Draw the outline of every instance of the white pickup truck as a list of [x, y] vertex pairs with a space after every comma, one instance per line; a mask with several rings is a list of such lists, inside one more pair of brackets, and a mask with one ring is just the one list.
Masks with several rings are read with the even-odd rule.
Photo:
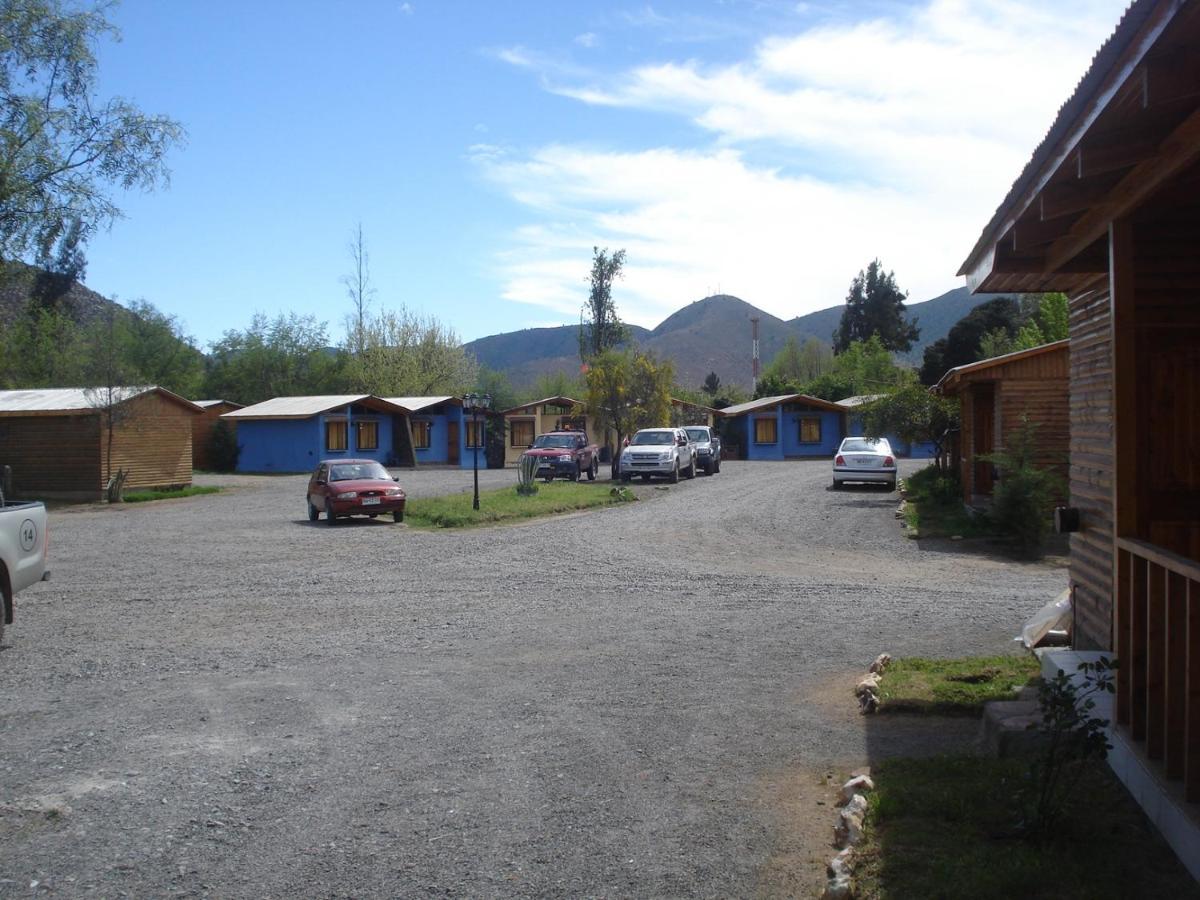
[[13, 621], [15, 595], [36, 582], [48, 579], [47, 560], [47, 520], [45, 506], [40, 502], [5, 503], [0, 493], [0, 638], [2, 640], [5, 626]]

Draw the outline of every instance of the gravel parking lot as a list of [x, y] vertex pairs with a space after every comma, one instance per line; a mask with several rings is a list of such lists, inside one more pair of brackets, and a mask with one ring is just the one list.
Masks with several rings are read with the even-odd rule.
[[[112, 508], [74, 507], [53, 512], [50, 545], [54, 580], [23, 593], [0, 656], [0, 897], [46, 891], [60, 895], [264, 897], [401, 896], [740, 896], [808, 891], [827, 849], [802, 825], [821, 774], [893, 752], [931, 749], [855, 715], [847, 679], [879, 653], [948, 655], [1006, 651], [1020, 622], [1065, 586], [1064, 569], [965, 553], [960, 545], [927, 546], [905, 539], [892, 514], [897, 496], [875, 488], [829, 491], [829, 463], [726, 463], [721, 474], [661, 489], [637, 487], [645, 502], [507, 527], [436, 533], [366, 519], [329, 528], [304, 517], [304, 477], [202, 477], [228, 489], [217, 495]], [[470, 472], [432, 470], [400, 474], [411, 497], [470, 489]], [[480, 473], [483, 487], [514, 483], [512, 470]]]

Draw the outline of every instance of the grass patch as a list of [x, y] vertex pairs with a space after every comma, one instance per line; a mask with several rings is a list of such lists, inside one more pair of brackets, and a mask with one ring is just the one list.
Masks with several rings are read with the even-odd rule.
[[127, 503], [135, 503], [179, 498], [220, 492], [222, 488], [214, 486], [198, 486], [194, 485], [177, 489], [136, 491], [130, 492], [123, 495], [123, 501]]
[[971, 537], [992, 536], [996, 533], [984, 516], [968, 512], [962, 500], [961, 485], [956, 477], [941, 472], [931, 465], [904, 479], [905, 497], [905, 520], [915, 537]]
[[551, 515], [590, 508], [614, 505], [637, 498], [632, 492], [604, 485], [554, 481], [539, 485], [536, 495], [520, 496], [514, 487], [480, 492], [480, 511], [472, 508], [473, 494], [466, 493], [430, 498], [412, 499], [406, 504], [405, 521], [418, 527], [455, 528], [492, 524]]
[[878, 789], [870, 794], [865, 841], [854, 853], [855, 897], [873, 900], [888, 898], [1054, 898], [1064, 900], [1140, 897], [1200, 898], [1200, 889], [1102, 761], [1085, 773], [1055, 842], [1040, 849], [1021, 839], [1015, 828], [1020, 819], [1019, 796], [1027, 781], [1028, 761], [963, 756], [917, 760], [899, 759], [882, 762], [872, 773]]
[[881, 713], [911, 713], [939, 715], [981, 716], [983, 704], [989, 701], [1014, 699], [1014, 689], [1035, 682], [1039, 675], [1039, 662], [1030, 654], [1008, 656], [974, 657], [955, 659], [904, 658], [893, 661], [886, 669], [880, 684]]

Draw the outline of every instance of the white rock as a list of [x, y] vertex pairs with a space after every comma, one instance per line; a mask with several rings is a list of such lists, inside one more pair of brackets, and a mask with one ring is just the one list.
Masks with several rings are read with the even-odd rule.
[[828, 882], [822, 895], [823, 900], [848, 900], [853, 897], [851, 880], [847, 877], [840, 877], [838, 878], [831, 878]]
[[840, 812], [838, 821], [835, 827], [835, 837], [836, 845], [840, 847], [851, 847], [860, 843], [863, 837], [863, 826], [865, 814], [867, 810], [867, 799], [861, 794], [854, 794], [844, 808]]
[[863, 793], [864, 794], [874, 790], [875, 786], [873, 781], [868, 775], [859, 775], [848, 780], [841, 788], [839, 792], [837, 805], [846, 806], [855, 794]]
[[883, 653], [878, 655], [869, 668], [869, 673], [881, 674], [892, 661], [891, 654]]
[[870, 693], [877, 694], [879, 689], [880, 679], [880, 675], [873, 673], [869, 673], [857, 682], [855, 689], [855, 695], [860, 696], [864, 693]]

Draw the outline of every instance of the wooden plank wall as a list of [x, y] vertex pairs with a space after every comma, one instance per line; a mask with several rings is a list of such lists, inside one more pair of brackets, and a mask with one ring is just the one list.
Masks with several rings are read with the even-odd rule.
[[1081, 528], [1070, 537], [1070, 580], [1074, 594], [1076, 627], [1075, 644], [1078, 649], [1112, 649], [1113, 523], [1113, 444], [1111, 322], [1110, 294], [1106, 278], [1070, 298], [1069, 382], [1070, 386], [1070, 504], [1080, 510]]
[[[119, 468], [129, 471], [126, 489], [166, 487], [176, 485], [190, 485], [192, 473], [192, 419], [196, 413], [157, 394], [146, 394], [124, 405], [124, 414], [114, 429], [111, 467], [114, 473]], [[102, 469], [106, 458], [106, 441], [103, 433], [101, 439]]]
[[99, 423], [95, 415], [33, 415], [17, 417], [0, 417], [0, 463], [12, 466], [14, 491], [23, 499], [54, 497], [81, 499], [96, 499], [99, 495], [100, 474]]
[[1185, 189], [1173, 193], [1171, 208], [1149, 210], [1133, 226], [1134, 281], [1137, 346], [1138, 432], [1142, 439], [1138, 452], [1137, 537], [1196, 561], [1200, 561], [1200, 286], [1200, 200], [1183, 198], [1200, 195], [1200, 184], [1191, 180]]
[[1037, 465], [1057, 470], [1063, 479], [1064, 493], [1059, 499], [1066, 500], [1065, 490], [1069, 476], [1068, 463], [1070, 436], [1069, 348], [1015, 361], [1000, 368], [997, 384], [997, 449], [1007, 446], [1010, 438], [1022, 429], [1025, 417], [1036, 425]]

